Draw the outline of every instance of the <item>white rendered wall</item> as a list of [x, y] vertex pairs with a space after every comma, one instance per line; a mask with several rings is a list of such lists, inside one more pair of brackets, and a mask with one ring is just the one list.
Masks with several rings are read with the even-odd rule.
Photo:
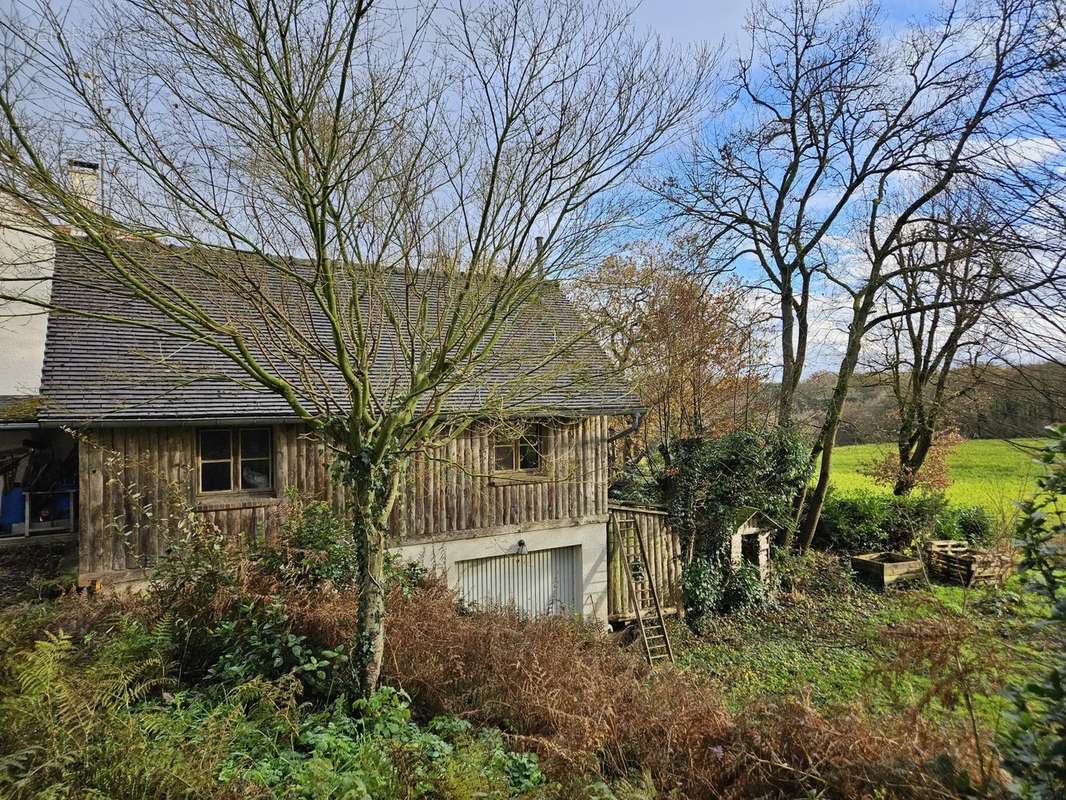
[[458, 562], [517, 553], [519, 539], [524, 541], [529, 552], [546, 549], [575, 546], [580, 547], [580, 582], [581, 612], [584, 620], [600, 622], [606, 626], [608, 618], [607, 572], [607, 534], [605, 521], [578, 526], [520, 531], [461, 539], [404, 545], [391, 549], [404, 560], [420, 562], [430, 570], [444, 577], [450, 587], [455, 587], [458, 581]]
[[[15, 199], [0, 195], [0, 296], [20, 295], [47, 300], [54, 259], [54, 247], [50, 239], [41, 234], [35, 234], [32, 214], [25, 212]], [[0, 394], [33, 394], [39, 392], [47, 317], [42, 310], [27, 303], [0, 300]], [[14, 278], [36, 278], [40, 280], [26, 282]]]

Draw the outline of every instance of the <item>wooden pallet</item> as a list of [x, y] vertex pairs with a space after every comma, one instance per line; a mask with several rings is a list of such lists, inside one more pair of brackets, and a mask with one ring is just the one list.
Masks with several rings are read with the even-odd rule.
[[1013, 553], [1009, 551], [980, 549], [971, 547], [965, 542], [953, 540], [932, 540], [926, 546], [927, 563], [931, 574], [938, 578], [966, 586], [986, 584], [998, 585], [1003, 583], [1013, 570]]
[[646, 545], [639, 521], [635, 515], [612, 511], [610, 524], [618, 543], [635, 614], [635, 620], [648, 664], [664, 661], [674, 662], [674, 656], [668, 630], [665, 622], [663, 610], [650, 566]]

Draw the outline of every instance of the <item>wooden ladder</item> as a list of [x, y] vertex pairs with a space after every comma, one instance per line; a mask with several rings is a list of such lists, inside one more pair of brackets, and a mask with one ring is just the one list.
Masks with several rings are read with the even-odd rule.
[[661, 661], [674, 662], [674, 654], [663, 614], [658, 591], [650, 566], [644, 535], [638, 520], [631, 514], [612, 512], [611, 519], [630, 592], [638, 629], [648, 664], [654, 664]]

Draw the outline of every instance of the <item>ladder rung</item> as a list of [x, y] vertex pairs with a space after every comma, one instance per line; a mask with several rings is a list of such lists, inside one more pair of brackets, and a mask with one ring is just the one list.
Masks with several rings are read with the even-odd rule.
[[645, 654], [649, 663], [673, 659], [668, 631], [662, 618], [662, 609], [656, 589], [640, 524], [634, 516], [621, 517], [611, 514], [616, 537], [623, 557], [624, 571], [628, 579], [631, 596], [636, 612], [636, 622], [643, 641]]

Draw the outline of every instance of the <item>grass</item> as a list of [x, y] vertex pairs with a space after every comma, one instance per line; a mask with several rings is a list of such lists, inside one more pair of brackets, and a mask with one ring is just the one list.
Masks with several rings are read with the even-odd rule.
[[[1013, 502], [1030, 494], [1040, 467], [1032, 462], [1035, 452], [1047, 440], [1034, 438], [1013, 440], [969, 440], [964, 442], [949, 456], [948, 463], [952, 484], [946, 491], [947, 499], [954, 504], [984, 506], [996, 519], [1013, 517]], [[893, 444], [865, 444], [839, 447], [833, 452], [832, 485], [843, 493], [858, 490], [890, 491], [859, 472], [863, 466], [879, 459], [893, 448]]]
[[[965, 709], [951, 691], [939, 691], [941, 684], [952, 685], [923, 654], [932, 655], [953, 636], [959, 635], [965, 678], [974, 688], [975, 713], [986, 732], [1001, 728], [1007, 701], [999, 692], [1007, 685], [1017, 685], [1042, 675], [1048, 666], [1045, 644], [1035, 624], [1041, 616], [1040, 602], [1014, 577], [1001, 592], [942, 585], [878, 593], [861, 587], [848, 595], [786, 596], [773, 607], [751, 615], [719, 618], [702, 627], [698, 635], [679, 625], [675, 631], [679, 664], [713, 678], [730, 708], [740, 709], [753, 702], [808, 697], [816, 707], [827, 710], [856, 704], [876, 715], [913, 707], [932, 720], [964, 722]], [[948, 672], [957, 665], [947, 662]]]

